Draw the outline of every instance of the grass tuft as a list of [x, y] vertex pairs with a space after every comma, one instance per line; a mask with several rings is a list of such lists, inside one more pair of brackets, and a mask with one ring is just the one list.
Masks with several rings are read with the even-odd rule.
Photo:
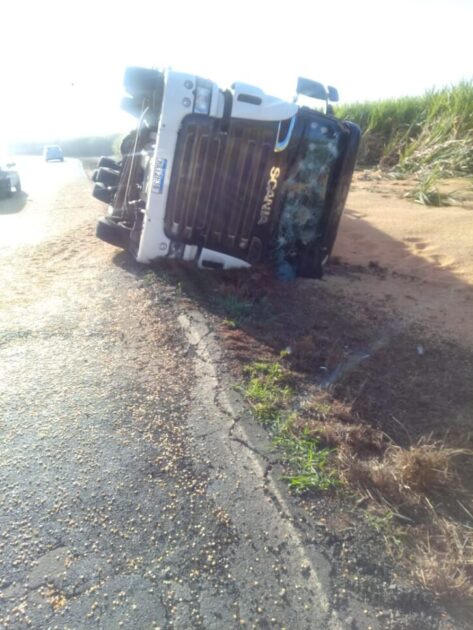
[[[461, 449], [446, 448], [443, 444], [419, 444], [407, 449], [391, 445], [380, 458], [360, 459], [351, 449], [343, 448], [338, 451], [341, 478], [350, 486], [356, 488], [373, 501], [374, 512], [368, 512], [368, 519], [377, 531], [383, 531], [388, 549], [397, 558], [404, 562], [424, 587], [432, 593], [436, 599], [446, 605], [463, 605], [469, 614], [473, 614], [473, 531], [471, 527], [472, 507], [471, 497], [460, 482], [457, 470], [459, 459], [471, 458], [472, 454]], [[454, 514], [454, 506], [460, 509], [455, 520], [445, 514]]]
[[294, 398], [294, 392], [291, 386], [292, 374], [278, 362], [254, 362], [245, 369], [248, 379], [245, 390], [245, 395], [257, 420], [271, 429], [274, 444], [281, 450], [282, 458], [288, 469], [288, 473], [284, 477], [293, 491], [299, 494], [312, 490], [327, 490], [341, 484], [333, 469], [328, 466], [333, 450], [322, 446], [306, 430], [298, 430], [297, 417], [290, 409]]
[[241, 299], [237, 296], [229, 294], [231, 295], [218, 296], [215, 300], [216, 306], [224, 313], [228, 320], [232, 320], [236, 322], [243, 321], [250, 316], [254, 307], [253, 303], [249, 301]]
[[458, 205], [459, 201], [453, 194], [441, 192], [438, 188], [437, 184], [440, 177], [439, 170], [435, 168], [430, 172], [424, 173], [421, 177], [418, 184], [411, 190], [405, 194], [405, 198], [411, 198], [417, 203], [428, 206], [437, 206], [435, 207], [454, 205]]
[[434, 503], [438, 507], [455, 499], [463, 499], [465, 494], [456, 469], [458, 457], [472, 457], [469, 452], [459, 449], [447, 448], [440, 444], [433, 443], [425, 444], [420, 443], [407, 449], [392, 445], [387, 448], [381, 457], [361, 459], [350, 448], [340, 449], [339, 454], [341, 474], [345, 481], [382, 505], [387, 506], [399, 515], [413, 522], [419, 522], [431, 515]]
[[297, 437], [290, 434], [286, 435], [280, 435], [274, 440], [276, 445], [282, 449], [285, 461], [293, 472], [283, 477], [296, 494], [302, 494], [310, 490], [327, 490], [340, 485], [340, 480], [333, 470], [329, 468], [330, 458], [333, 453], [333, 449], [321, 448], [317, 441], [311, 438]]
[[438, 599], [446, 604], [465, 603], [473, 609], [473, 584], [471, 578], [473, 566], [473, 534], [471, 529], [461, 528], [456, 524], [444, 518], [435, 519], [435, 528], [430, 527], [422, 541], [417, 543], [411, 560], [415, 574], [424, 587], [434, 593]]
[[272, 363], [264, 362], [255, 362], [245, 368], [245, 372], [249, 378], [245, 391], [245, 395], [251, 406], [253, 413], [257, 420], [267, 426], [271, 426], [276, 428], [281, 424], [287, 404], [293, 395], [293, 391], [288, 383], [289, 379], [289, 373], [277, 362]]

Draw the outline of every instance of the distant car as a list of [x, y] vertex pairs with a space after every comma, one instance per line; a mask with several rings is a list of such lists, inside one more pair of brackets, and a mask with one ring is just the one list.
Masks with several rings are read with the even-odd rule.
[[11, 161], [7, 161], [3, 162], [0, 162], [0, 196], [11, 196], [14, 190], [19, 195], [21, 192], [21, 183], [15, 162]]
[[54, 160], [64, 162], [64, 157], [63, 152], [60, 146], [56, 145], [46, 145], [43, 150], [43, 156], [45, 161], [49, 161]]

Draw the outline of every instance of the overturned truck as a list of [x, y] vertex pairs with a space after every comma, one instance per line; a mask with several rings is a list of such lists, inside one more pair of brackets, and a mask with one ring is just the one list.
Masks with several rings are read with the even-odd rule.
[[102, 158], [93, 176], [95, 183], [93, 195], [108, 205], [108, 215], [99, 220], [96, 234], [104, 241], [126, 249], [141, 263], [150, 263], [160, 258], [171, 258], [194, 262], [200, 266], [214, 269], [244, 267], [261, 263], [273, 263], [283, 276], [321, 277], [324, 265], [332, 249], [354, 169], [360, 134], [357, 125], [333, 117], [331, 102], [339, 99], [336, 90], [306, 79], [298, 79], [297, 93], [317, 100], [323, 111], [270, 96], [257, 87], [235, 82], [229, 90], [222, 90], [213, 82], [182, 73], [141, 68], [128, 68], [123, 81], [127, 94], [121, 106], [138, 119], [136, 129], [123, 139], [120, 161]]

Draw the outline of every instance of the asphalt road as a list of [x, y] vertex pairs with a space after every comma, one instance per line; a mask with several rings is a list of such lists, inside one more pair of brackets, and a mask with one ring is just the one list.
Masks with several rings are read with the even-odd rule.
[[158, 305], [147, 291], [141, 270], [115, 249], [94, 239], [95, 220], [105, 209], [90, 197], [90, 184], [78, 161], [44, 164], [39, 157], [18, 160], [25, 195], [0, 202], [0, 488], [0, 628], [331, 628], [356, 627], [339, 619], [328, 603], [324, 578], [331, 570], [322, 556], [307, 553], [261, 457], [245, 445], [246, 435], [238, 424], [240, 409], [218, 378], [214, 366], [219, 350], [203, 343], [210, 331], [197, 313], [178, 313], [172, 295], [162, 295]]

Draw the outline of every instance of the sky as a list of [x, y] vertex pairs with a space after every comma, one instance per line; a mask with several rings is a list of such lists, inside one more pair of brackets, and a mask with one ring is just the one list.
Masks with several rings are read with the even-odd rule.
[[143, 0], [128, 3], [124, 0], [39, 1], [15, 0], [2, 4], [2, 34], [0, 40], [1, 96], [0, 101], [0, 144], [16, 141], [41, 140], [128, 131], [134, 121], [120, 110], [123, 71], [129, 65], [164, 68], [169, 67], [208, 78], [227, 88], [235, 80], [253, 84], [276, 96], [292, 99], [298, 75], [336, 86], [344, 103], [420, 94], [434, 87], [441, 87], [473, 78], [473, 0], [338, 0], [323, 3], [318, 1], [238, 0], [231, 2], [208, 0], [179, 1]]

